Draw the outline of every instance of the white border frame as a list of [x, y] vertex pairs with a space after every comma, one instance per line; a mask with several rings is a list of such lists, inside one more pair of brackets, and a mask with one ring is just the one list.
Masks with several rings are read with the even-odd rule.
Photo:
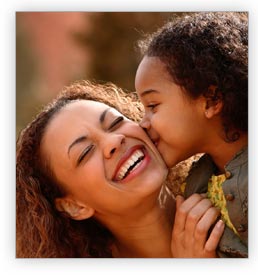
[[[257, 117], [257, 77], [257, 17], [257, 5], [255, 0], [213, 0], [208, 1], [198, 0], [168, 0], [148, 1], [131, 0], [129, 4], [119, 0], [96, 0], [92, 1], [74, 0], [69, 2], [52, 0], [23, 1], [19, 0], [8, 0], [1, 3], [0, 17], [1, 39], [0, 64], [1, 88], [1, 105], [0, 109], [1, 127], [1, 176], [0, 207], [1, 211], [0, 236], [0, 254], [1, 268], [5, 274], [36, 275], [45, 274], [97, 274], [101, 273], [106, 274], [154, 274], [166, 272], [170, 274], [180, 273], [203, 274], [220, 274], [240, 272], [250, 273], [257, 268], [257, 233], [257, 219], [254, 209], [258, 209], [256, 196], [257, 192], [257, 168], [258, 158], [257, 145], [258, 137], [254, 122]], [[172, 11], [249, 11], [249, 17], [249, 138], [249, 194], [249, 259], [137, 259], [15, 259], [15, 252], [15, 80], [15, 11]]]

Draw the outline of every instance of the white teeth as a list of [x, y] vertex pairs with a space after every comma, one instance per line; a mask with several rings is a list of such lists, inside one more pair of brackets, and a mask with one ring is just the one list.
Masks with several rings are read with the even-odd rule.
[[[136, 150], [130, 158], [122, 165], [117, 173], [118, 175], [117, 179], [119, 180], [123, 179], [123, 178], [127, 172], [130, 167], [140, 158], [144, 156], [143, 152], [140, 150]], [[133, 170], [137, 168], [138, 167], [140, 163], [138, 163], [133, 169]]]

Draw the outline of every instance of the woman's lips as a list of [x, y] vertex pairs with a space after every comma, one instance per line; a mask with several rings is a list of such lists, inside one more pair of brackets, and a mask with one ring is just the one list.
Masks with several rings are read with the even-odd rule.
[[143, 145], [137, 145], [132, 147], [122, 156], [122, 157], [118, 163], [114, 174], [112, 178], [114, 181], [123, 183], [129, 180], [133, 177], [135, 176], [145, 168], [148, 163], [150, 159], [150, 157], [147, 153]]

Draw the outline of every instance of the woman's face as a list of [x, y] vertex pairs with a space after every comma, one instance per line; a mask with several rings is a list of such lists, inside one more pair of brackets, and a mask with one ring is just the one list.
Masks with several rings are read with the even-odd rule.
[[158, 194], [161, 186], [167, 175], [167, 169], [158, 152], [155, 147], [139, 125], [129, 120], [116, 110], [102, 103], [85, 100], [79, 100], [70, 103], [60, 110], [51, 121], [47, 128], [42, 141], [41, 152], [45, 159], [49, 161], [50, 167], [58, 180], [70, 196], [81, 203], [84, 203], [95, 209], [95, 213], [112, 213], [119, 214], [144, 202], [145, 198]]

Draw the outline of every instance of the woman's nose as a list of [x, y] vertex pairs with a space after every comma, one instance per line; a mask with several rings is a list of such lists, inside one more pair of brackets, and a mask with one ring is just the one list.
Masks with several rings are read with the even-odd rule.
[[125, 140], [125, 136], [121, 134], [110, 133], [105, 137], [104, 144], [104, 154], [105, 158], [111, 158], [118, 149], [124, 144]]

